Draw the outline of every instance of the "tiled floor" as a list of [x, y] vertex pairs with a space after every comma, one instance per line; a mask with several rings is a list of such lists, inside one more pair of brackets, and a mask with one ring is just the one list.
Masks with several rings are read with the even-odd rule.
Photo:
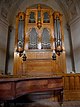
[[[58, 102], [54, 102], [47, 100], [42, 100], [35, 102], [31, 103], [21, 104], [17, 104], [17, 107], [60, 107], [59, 103]], [[80, 101], [66, 101], [64, 102], [62, 107], [80, 107]]]
[[[15, 106], [12, 102], [10, 105], [10, 107], [60, 107], [60, 104], [59, 103], [54, 101], [51, 99], [41, 99], [33, 102], [26, 100], [25, 102], [23, 99], [24, 103], [20, 102], [22, 103], [18, 102]], [[64, 100], [63, 105], [62, 107], [80, 107], [80, 101], [65, 101]], [[0, 105], [0, 107], [5, 107], [3, 103]], [[7, 107], [9, 107], [8, 105]]]

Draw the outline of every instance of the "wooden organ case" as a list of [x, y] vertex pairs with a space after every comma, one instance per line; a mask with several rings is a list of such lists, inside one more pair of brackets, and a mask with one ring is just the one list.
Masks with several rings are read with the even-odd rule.
[[37, 8], [35, 7], [26, 9], [26, 12], [19, 12], [17, 16], [16, 17], [16, 36], [15, 40], [14, 59], [14, 63], [13, 76], [9, 76], [9, 74], [6, 78], [5, 76], [0, 77], [0, 101], [5, 103], [5, 105], [7, 105], [6, 103], [11, 103], [9, 102], [13, 100], [18, 101], [14, 99], [16, 99], [26, 94], [40, 92], [46, 92], [51, 91], [53, 94], [54, 98], [58, 97], [58, 99], [57, 99], [60, 103], [61, 105], [63, 102], [63, 77], [55, 74], [60, 74], [65, 72], [66, 70], [65, 58], [64, 41], [62, 26], [62, 15], [58, 12], [53, 11], [51, 8], [47, 7], [44, 8], [39, 4]]
[[47, 7], [43, 8], [40, 4], [36, 7], [27, 8], [25, 13], [20, 11], [16, 17], [16, 36], [15, 41], [14, 58], [14, 67], [13, 74], [16, 75], [25, 75], [38, 76], [42, 77], [43, 76], [52, 75], [58, 73], [64, 73], [66, 70], [66, 62], [65, 55], [64, 42], [64, 38], [62, 24], [62, 14], [59, 12], [53, 11], [51, 8]]

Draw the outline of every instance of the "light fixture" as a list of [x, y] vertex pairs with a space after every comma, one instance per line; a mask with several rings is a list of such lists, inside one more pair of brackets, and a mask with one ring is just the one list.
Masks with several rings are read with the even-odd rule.
[[56, 60], [56, 53], [53, 53], [52, 58], [54, 60]]
[[26, 54], [26, 53], [20, 45], [18, 45], [16, 51], [19, 55], [19, 57], [22, 57], [22, 60], [25, 61], [26, 61], [26, 57], [27, 59]]
[[16, 51], [19, 55], [19, 57], [22, 57], [22, 60], [25, 61], [26, 61], [27, 57], [26, 58], [26, 53], [22, 52]]
[[26, 54], [24, 50], [22, 58], [23, 61], [26, 61], [26, 57], [27, 59]]
[[22, 41], [18, 41], [16, 52], [18, 52], [20, 57], [22, 56], [24, 50], [23, 47], [23, 42]]
[[55, 50], [56, 54], [60, 56], [60, 54], [63, 50], [62, 45], [62, 41], [60, 40], [56, 41], [55, 42]]
[[55, 60], [56, 60], [56, 55], [55, 50], [53, 50], [52, 59]]

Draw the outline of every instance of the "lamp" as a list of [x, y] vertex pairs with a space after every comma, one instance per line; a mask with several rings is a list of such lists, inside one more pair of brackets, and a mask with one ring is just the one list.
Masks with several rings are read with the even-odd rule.
[[25, 61], [26, 61], [26, 57], [27, 59], [25, 51], [24, 52], [16, 50], [16, 52], [20, 55], [18, 56], [22, 57], [22, 60]]
[[55, 60], [56, 60], [56, 54], [57, 53], [53, 52], [52, 59]]
[[23, 42], [19, 40], [17, 45], [17, 49], [16, 52], [18, 52], [20, 57], [22, 56], [24, 48], [23, 50]]
[[61, 55], [59, 54], [63, 51], [62, 46], [62, 41], [60, 40], [56, 41], [55, 42], [55, 51], [57, 55]]
[[24, 50], [22, 58], [24, 62], [25, 60], [26, 62], [26, 57], [27, 59], [26, 54]]
[[17, 45], [17, 47], [16, 52], [20, 54], [18, 55], [23, 58], [21, 59], [24, 61], [26, 61], [26, 57], [27, 59], [26, 54], [23, 47], [23, 44], [20, 40]]

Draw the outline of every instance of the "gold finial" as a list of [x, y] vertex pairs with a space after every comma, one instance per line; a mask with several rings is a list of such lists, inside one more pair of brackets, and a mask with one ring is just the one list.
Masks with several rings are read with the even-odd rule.
[[38, 10], [41, 10], [41, 7], [39, 3], [38, 6]]

